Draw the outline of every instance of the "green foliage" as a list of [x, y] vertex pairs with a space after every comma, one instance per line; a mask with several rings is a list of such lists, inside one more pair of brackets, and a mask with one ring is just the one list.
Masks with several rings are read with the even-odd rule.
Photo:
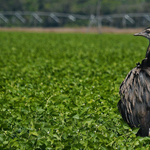
[[68, 149], [74, 150], [83, 149], [88, 150], [99, 149], [103, 150], [112, 149], [119, 149], [123, 150], [130, 149], [149, 149], [149, 137], [143, 138], [134, 136], [139, 129], [131, 130], [128, 126], [122, 119], [118, 111], [117, 106], [119, 99], [119, 87], [126, 75], [145, 55], [147, 41], [141, 38], [137, 38], [131, 35], [81, 34], [53, 34], [31, 33], [17, 33], [1, 32], [0, 37], [0, 103], [0, 149], [5, 150], [27, 150], [32, 149], [41, 150], [49, 150], [53, 149], [64, 150]]

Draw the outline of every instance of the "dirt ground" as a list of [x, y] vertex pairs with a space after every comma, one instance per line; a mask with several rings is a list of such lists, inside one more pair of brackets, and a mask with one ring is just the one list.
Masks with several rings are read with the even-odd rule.
[[48, 32], [59, 33], [100, 33], [98, 32], [105, 33], [128, 33], [126, 34], [130, 33], [134, 33], [139, 32], [143, 30], [143, 28], [128, 28], [122, 29], [110, 27], [102, 27], [99, 31], [98, 28], [94, 27], [90, 28], [85, 27], [75, 28], [65, 28], [67, 27], [61, 28], [22, 28], [18, 27], [16, 28], [12, 28], [0, 27], [0, 31], [10, 31], [25, 32], [45, 32], [50, 33]]

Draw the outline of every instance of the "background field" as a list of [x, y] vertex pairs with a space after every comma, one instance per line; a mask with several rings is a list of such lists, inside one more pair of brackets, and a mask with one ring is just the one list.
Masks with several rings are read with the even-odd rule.
[[117, 106], [119, 99], [119, 87], [128, 72], [139, 62], [144, 58], [148, 42], [146, 39], [125, 34], [100, 34], [62, 34], [42, 33], [0, 32], [0, 111], [0, 149], [9, 149], [20, 150], [27, 149], [45, 150], [56, 149], [73, 150], [114, 149], [149, 149], [149, 138], [143, 138], [134, 136], [138, 129], [131, 130], [128, 126], [122, 119], [118, 111]]

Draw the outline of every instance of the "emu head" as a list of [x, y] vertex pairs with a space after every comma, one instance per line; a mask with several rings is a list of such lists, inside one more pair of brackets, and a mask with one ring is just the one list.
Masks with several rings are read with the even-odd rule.
[[134, 36], [141, 36], [145, 37], [150, 40], [150, 27], [147, 28], [142, 31], [142, 32], [134, 34]]

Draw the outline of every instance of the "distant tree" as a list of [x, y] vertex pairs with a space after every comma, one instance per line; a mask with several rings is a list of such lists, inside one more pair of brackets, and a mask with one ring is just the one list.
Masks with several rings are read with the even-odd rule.
[[12, 11], [18, 11], [23, 10], [23, 6], [21, 0], [0, 0], [0, 10], [3, 11], [9, 11], [7, 10]]

